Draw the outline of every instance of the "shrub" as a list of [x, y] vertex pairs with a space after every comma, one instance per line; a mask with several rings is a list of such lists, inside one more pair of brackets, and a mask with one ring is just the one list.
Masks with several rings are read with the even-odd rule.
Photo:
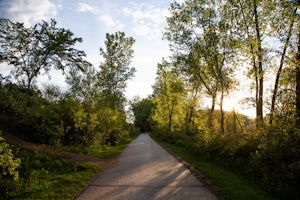
[[9, 191], [13, 189], [14, 181], [18, 180], [19, 174], [18, 169], [20, 165], [20, 159], [14, 157], [12, 150], [6, 142], [4, 138], [0, 136], [0, 193], [2, 193], [5, 197]]

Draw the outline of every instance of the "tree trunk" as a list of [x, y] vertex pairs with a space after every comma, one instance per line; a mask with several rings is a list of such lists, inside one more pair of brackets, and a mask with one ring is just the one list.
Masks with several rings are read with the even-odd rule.
[[[258, 21], [257, 4], [256, 0], [254, 0], [253, 14], [254, 14], [256, 36], [255, 40], [258, 48], [256, 51], [255, 48], [250, 38], [252, 38], [249, 30], [250, 26], [247, 21], [243, 7], [242, 3], [243, 2], [239, 1], [239, 5], [242, 13], [243, 20], [246, 26], [245, 30], [247, 35], [252, 57], [252, 62], [254, 71], [255, 81], [255, 94], [256, 112], [257, 126], [260, 126], [259, 125], [262, 120], [262, 112], [263, 114], [262, 107], [263, 103], [262, 101], [263, 83], [263, 77], [261, 71], [262, 73], [262, 54], [260, 36], [259, 26]], [[256, 57], [257, 55], [258, 57], [258, 65], [260, 66], [257, 66]]]
[[297, 119], [296, 120], [296, 124], [297, 128], [300, 128], [300, 23], [298, 23], [298, 46], [296, 58], [296, 115]]
[[172, 120], [172, 113], [169, 113], [168, 120], [168, 134], [172, 133], [171, 132]]
[[190, 128], [191, 126], [193, 130], [194, 128], [194, 122], [193, 118], [194, 112], [194, 106], [192, 105], [187, 108], [188, 112], [186, 114], [186, 134], [189, 135], [193, 135], [193, 131], [191, 132]]
[[297, 11], [297, 7], [296, 10], [295, 8], [293, 14], [291, 17], [291, 22], [289, 27], [289, 31], [285, 42], [283, 51], [281, 57], [279, 68], [277, 72], [273, 93], [271, 105], [270, 116], [269, 124], [272, 125], [274, 112], [276, 100], [278, 88], [280, 76], [282, 71], [284, 60], [286, 52], [289, 42], [291, 36], [292, 30], [294, 23], [295, 15]]
[[223, 106], [224, 92], [224, 88], [223, 88], [221, 93], [220, 104], [221, 119], [221, 131], [223, 135], [225, 133], [224, 128], [224, 115]]
[[236, 127], [236, 118], [237, 118], [235, 113], [233, 110], [233, 124], [234, 134], [236, 135], [237, 134]]
[[263, 72], [263, 51], [261, 45], [261, 39], [259, 23], [257, 8], [257, 4], [256, 0], [254, 0], [254, 8], [253, 8], [255, 24], [256, 39], [258, 62], [258, 91], [257, 108], [256, 112], [257, 111], [256, 115], [258, 124], [257, 125], [261, 126], [263, 121], [263, 82], [264, 84], [263, 77], [264, 73]]
[[[187, 119], [187, 134], [192, 134], [192, 135], [196, 132], [194, 131], [195, 129], [195, 122], [194, 117], [195, 113], [196, 101], [198, 93], [198, 89], [196, 86], [194, 89], [194, 94], [192, 98], [193, 98], [192, 101], [192, 105], [190, 107], [190, 112], [186, 114], [188, 114]], [[191, 126], [192, 130], [192, 132], [188, 132], [190, 131], [189, 127]]]
[[212, 133], [214, 128], [213, 125], [213, 118], [215, 107], [216, 94], [213, 94], [212, 97], [212, 103], [209, 115], [208, 122], [209, 128]]

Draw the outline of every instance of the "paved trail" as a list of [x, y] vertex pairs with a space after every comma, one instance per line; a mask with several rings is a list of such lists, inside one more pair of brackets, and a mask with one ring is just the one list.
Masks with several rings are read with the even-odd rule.
[[120, 156], [117, 164], [112, 168], [104, 172], [97, 177], [77, 199], [78, 200], [91, 200], [95, 199], [108, 200], [126, 199], [135, 200], [161, 200], [176, 199], [181, 200], [185, 199], [192, 200], [216, 200], [217, 198], [201, 183], [179, 162], [154, 141], [150, 137], [148, 134], [141, 134], [138, 138], [131, 143], [129, 145]]

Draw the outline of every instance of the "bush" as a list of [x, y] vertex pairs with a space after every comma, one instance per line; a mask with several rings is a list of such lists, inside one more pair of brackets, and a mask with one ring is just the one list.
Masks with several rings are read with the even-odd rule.
[[297, 187], [300, 185], [300, 145], [300, 134], [299, 130], [290, 130], [290, 131], [275, 129], [271, 129], [263, 138], [256, 152], [253, 156], [251, 162], [253, 171], [257, 174], [264, 187], [269, 191], [274, 191], [279, 194], [282, 198], [289, 199], [296, 199], [299, 195], [299, 191]]
[[14, 186], [14, 182], [18, 180], [19, 176], [18, 167], [19, 169], [20, 163], [20, 159], [14, 157], [12, 150], [6, 142], [4, 138], [0, 136], [0, 193], [4, 195], [5, 198], [8, 193], [8, 192], [12, 190]]

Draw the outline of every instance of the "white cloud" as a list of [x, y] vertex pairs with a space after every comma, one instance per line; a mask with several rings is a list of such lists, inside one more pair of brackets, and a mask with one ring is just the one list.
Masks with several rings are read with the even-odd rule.
[[151, 29], [150, 27], [144, 24], [139, 24], [134, 27], [133, 28], [133, 32], [138, 35], [141, 36], [146, 36], [150, 33]]
[[150, 39], [155, 38], [160, 38], [164, 27], [166, 22], [166, 17], [169, 16], [169, 11], [166, 9], [159, 8], [149, 4], [142, 3], [140, 4], [132, 4], [131, 8], [127, 7], [126, 7], [122, 10], [124, 15], [133, 18], [134, 24], [133, 31], [136, 35], [141, 36], [143, 36]]
[[98, 9], [90, 5], [85, 3], [79, 2], [78, 7], [78, 11], [81, 12], [89, 12], [96, 15], [98, 13], [99, 13]]
[[110, 16], [106, 14], [99, 16], [99, 20], [106, 26], [110, 29], [115, 29], [120, 30], [124, 27], [124, 23], [123, 25], [119, 20], [115, 20]]
[[26, 27], [27, 27], [31, 26], [33, 22], [34, 23], [38, 22], [42, 20], [46, 20], [52, 17], [56, 17], [57, 11], [60, 7], [60, 5], [55, 5], [48, 0], [13, 0], [9, 2], [9, 7], [6, 12], [7, 12], [8, 16], [11, 20], [19, 22], [23, 22]]
[[97, 7], [94, 7], [86, 3], [79, 2], [77, 11], [80, 12], [86, 12], [94, 14], [97, 18], [99, 22], [105, 25], [108, 29], [113, 30], [119, 30], [123, 28], [124, 26], [125, 25], [118, 20], [114, 19], [111, 15], [106, 14], [102, 14], [107, 12], [101, 10]]

